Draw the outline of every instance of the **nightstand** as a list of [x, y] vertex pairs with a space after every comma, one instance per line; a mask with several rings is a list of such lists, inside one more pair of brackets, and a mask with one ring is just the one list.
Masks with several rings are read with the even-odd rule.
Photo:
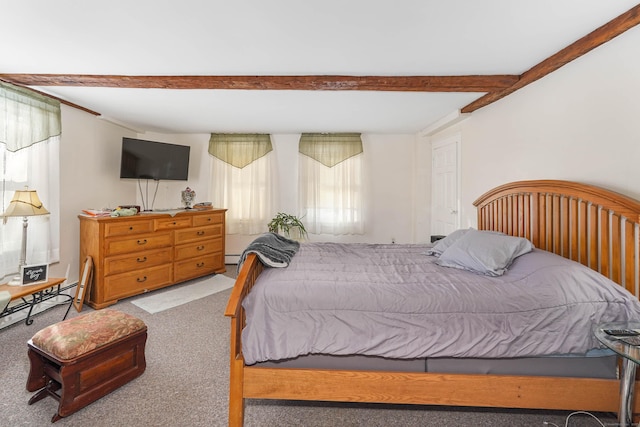
[[603, 329], [640, 329], [640, 322], [632, 323], [619, 322], [613, 323], [600, 324], [595, 328], [594, 333], [597, 339], [608, 348], [612, 350], [622, 358], [622, 369], [620, 373], [620, 379], [621, 383], [620, 392], [620, 409], [618, 415], [620, 426], [632, 426], [633, 408], [633, 402], [635, 383], [637, 365], [640, 364], [640, 346], [630, 345], [611, 335], [606, 334]]

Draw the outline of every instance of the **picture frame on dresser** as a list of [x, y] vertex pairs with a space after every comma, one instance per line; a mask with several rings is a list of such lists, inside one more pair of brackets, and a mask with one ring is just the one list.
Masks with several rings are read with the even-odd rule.
[[83, 305], [85, 299], [88, 294], [91, 285], [93, 274], [93, 261], [91, 256], [86, 256], [82, 269], [82, 274], [76, 288], [76, 292], [73, 300], [73, 304], [77, 312], [81, 312]]

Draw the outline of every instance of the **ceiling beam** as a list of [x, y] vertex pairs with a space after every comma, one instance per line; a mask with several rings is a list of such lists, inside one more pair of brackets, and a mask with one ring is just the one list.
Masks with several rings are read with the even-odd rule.
[[62, 86], [85, 87], [180, 89], [230, 89], [253, 90], [316, 90], [341, 91], [348, 90], [371, 91], [436, 92], [490, 92], [511, 87], [518, 81], [518, 76], [510, 75], [427, 76], [339, 76], [335, 75], [305, 76], [136, 76], [114, 75], [74, 75], [52, 74], [0, 74], [1, 80], [24, 86]]
[[[100, 113], [79, 105], [70, 102], [52, 95], [41, 91], [36, 90], [32, 88], [24, 86], [28, 89], [34, 92], [47, 97], [55, 100], [61, 103], [86, 112], [96, 116], [100, 116]], [[15, 84], [19, 86], [23, 86], [7, 80], [0, 78], [0, 80], [6, 83]]]
[[628, 11], [617, 17], [536, 65], [524, 73], [520, 77], [512, 86], [498, 91], [491, 91], [485, 95], [461, 109], [461, 113], [469, 113], [499, 100], [554, 71], [632, 28], [640, 24], [640, 3]]
[[349, 90], [372, 91], [437, 92], [488, 92], [483, 96], [462, 108], [461, 113], [470, 113], [501, 99], [556, 70], [632, 28], [640, 24], [640, 3], [634, 7], [536, 65], [521, 75], [412, 76], [339, 76], [335, 75], [279, 76], [151, 76], [95, 75], [36, 74], [0, 74], [0, 80], [23, 86], [55, 86], [176, 89], [229, 89], [252, 90], [317, 90], [340, 91]]

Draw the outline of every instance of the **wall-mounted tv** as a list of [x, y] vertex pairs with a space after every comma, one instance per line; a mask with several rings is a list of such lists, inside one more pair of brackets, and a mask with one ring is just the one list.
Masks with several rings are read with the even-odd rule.
[[122, 144], [122, 148], [120, 178], [146, 179], [159, 180], [188, 180], [188, 174], [190, 147], [181, 145], [157, 142], [123, 137]]

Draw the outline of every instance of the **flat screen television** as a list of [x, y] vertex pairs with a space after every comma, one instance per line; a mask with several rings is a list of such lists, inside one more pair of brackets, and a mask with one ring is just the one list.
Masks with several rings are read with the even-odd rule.
[[123, 137], [121, 161], [120, 178], [146, 179], [159, 180], [188, 180], [188, 174], [190, 147], [181, 145], [143, 140]]

